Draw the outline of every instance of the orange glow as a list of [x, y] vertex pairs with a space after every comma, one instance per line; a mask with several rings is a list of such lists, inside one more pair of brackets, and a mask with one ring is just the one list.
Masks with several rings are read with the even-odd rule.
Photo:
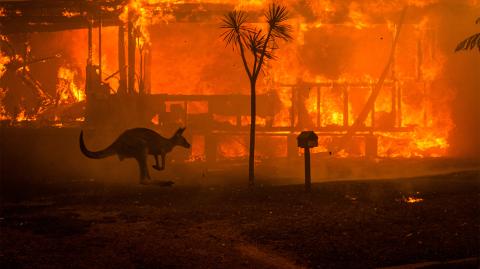
[[60, 104], [67, 103], [72, 103], [79, 102], [85, 100], [86, 95], [85, 94], [85, 90], [80, 88], [76, 85], [75, 81], [78, 77], [78, 74], [74, 71], [65, 66], [63, 66], [58, 69], [57, 78], [57, 93], [58, 99]]
[[8, 56], [4, 55], [1, 51], [0, 54], [0, 76], [1, 78], [6, 70], [6, 66], [5, 65], [9, 63], [10, 60]]
[[[292, 128], [292, 123], [300, 129], [312, 129], [329, 134], [320, 137], [319, 146], [311, 152], [327, 152], [332, 142], [345, 134], [361, 112], [387, 61], [398, 21], [398, 13], [406, 6], [422, 9], [438, 4], [439, 0], [367, 1], [307, 1], [308, 14], [299, 14], [295, 8], [289, 21], [293, 28], [294, 42], [280, 45], [282, 49], [276, 52], [277, 61], [270, 61], [257, 83], [258, 95], [270, 94], [279, 100], [274, 107], [274, 116], [257, 115], [257, 126]], [[352, 147], [339, 152], [334, 157], [357, 157], [365, 152], [359, 145], [365, 145], [366, 129], [374, 125], [377, 129], [370, 134], [378, 138], [378, 156], [389, 158], [443, 157], [449, 155], [449, 136], [455, 126], [452, 116], [452, 101], [455, 97], [455, 89], [451, 89], [444, 80], [447, 55], [438, 46], [439, 20], [433, 12], [427, 12], [422, 16], [410, 16], [407, 10], [408, 23], [404, 24], [394, 56], [394, 63], [375, 103], [375, 115], [370, 114], [362, 125], [363, 131], [357, 132]], [[193, 94], [200, 95], [249, 94], [247, 78], [235, 52], [224, 49], [225, 45], [219, 37], [218, 21], [211, 19], [202, 23], [175, 22], [175, 11], [185, 3], [201, 3], [205, 1], [133, 0], [123, 8], [120, 18], [124, 23], [128, 22], [129, 13], [137, 33], [137, 46], [151, 52], [151, 94]], [[84, 67], [87, 49], [86, 30], [63, 32], [65, 40], [72, 36], [76, 40], [70, 44], [68, 63], [58, 68], [56, 92], [62, 103], [73, 103], [85, 100], [84, 84], [85, 78]], [[250, 124], [250, 115], [219, 114], [204, 101], [188, 101], [187, 114], [210, 114], [215, 127], [244, 127]], [[117, 54], [117, 28], [106, 26], [103, 30], [102, 67], [105, 77], [118, 71]], [[238, 136], [218, 143], [218, 154], [226, 159], [248, 156], [248, 139]], [[263, 9], [268, 2], [263, 0], [214, 0], [207, 3], [228, 3], [237, 9], [254, 11]], [[3, 53], [0, 57], [0, 76], [4, 71], [9, 59]], [[400, 111], [392, 106], [393, 95], [399, 95]], [[118, 87], [118, 76], [108, 81], [115, 92]], [[162, 117], [152, 115], [151, 122], [157, 126], [161, 123]], [[202, 156], [201, 149], [194, 148], [191, 156]], [[94, 62], [98, 62], [98, 50], [94, 41]], [[348, 111], [345, 115], [344, 94], [348, 95]], [[27, 119], [23, 110], [17, 118]], [[200, 144], [205, 144], [205, 138], [197, 138]], [[63, 16], [76, 16], [65, 11]], [[200, 13], [206, 10], [196, 10], [192, 14]], [[137, 50], [137, 70], [139, 59]]]
[[189, 160], [190, 161], [204, 161], [205, 159], [205, 136], [193, 135], [191, 142], [192, 147], [191, 150], [191, 154]]
[[62, 16], [66, 17], [70, 17], [78, 16], [82, 15], [78, 12], [63, 11], [62, 14]]
[[237, 136], [229, 136], [231, 137], [226, 137], [220, 138], [219, 136], [219, 144], [217, 148], [217, 154], [218, 156], [222, 156], [222, 158], [229, 159], [234, 159], [244, 157], [248, 155], [248, 149], [246, 139], [243, 138], [245, 137]]
[[423, 198], [407, 197], [403, 199], [404, 202], [409, 203], [418, 203], [423, 201], [424, 200]]

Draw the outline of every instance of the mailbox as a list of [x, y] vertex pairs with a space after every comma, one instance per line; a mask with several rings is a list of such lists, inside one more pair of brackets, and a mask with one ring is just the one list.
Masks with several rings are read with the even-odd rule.
[[312, 131], [304, 131], [300, 133], [300, 134], [297, 138], [298, 147], [305, 148], [310, 148], [317, 147], [318, 145], [318, 136]]
[[300, 134], [297, 138], [298, 147], [304, 148], [305, 170], [305, 189], [308, 193], [311, 189], [311, 183], [310, 162], [310, 148], [317, 147], [318, 145], [318, 136], [312, 131], [304, 131], [300, 133]]

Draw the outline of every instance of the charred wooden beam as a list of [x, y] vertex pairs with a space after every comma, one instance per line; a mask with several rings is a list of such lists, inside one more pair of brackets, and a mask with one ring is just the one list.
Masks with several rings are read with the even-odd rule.
[[135, 35], [135, 31], [132, 19], [132, 15], [130, 11], [128, 14], [127, 32], [128, 52], [128, 87], [127, 92], [130, 94], [134, 93], [135, 89], [135, 54], [136, 48]]
[[343, 87], [343, 126], [348, 127], [349, 125], [349, 88], [347, 87]]
[[[122, 11], [122, 5], [127, 1], [123, 0], [99, 1], [73, 0], [44, 0], [40, 1], [28, 0], [23, 1], [15, 1], [1, 2], [0, 7], [2, 10], [2, 16], [0, 16], [0, 32], [3, 34], [9, 34], [25, 32], [48, 32], [75, 29], [87, 28], [89, 23], [87, 18], [98, 17], [99, 12], [102, 18], [104, 26], [109, 26], [118, 25], [120, 21], [119, 16]], [[94, 27], [98, 25], [98, 19], [93, 20]]]
[[125, 53], [125, 33], [124, 26], [121, 24], [118, 28], [118, 58], [119, 74], [120, 78], [119, 83], [119, 87], [118, 92], [122, 94], [126, 93], [127, 91], [127, 74], [126, 70]]
[[[97, 17], [102, 17], [102, 24], [104, 27], [120, 25], [122, 23], [119, 17], [123, 11], [123, 7], [128, 4], [128, 0], [108, 0], [98, 1], [76, 0], [43, 0], [41, 1], [32, 0], [0, 2], [0, 8], [2, 8], [2, 16], [0, 16], [0, 32], [3, 34], [9, 34], [27, 32], [50, 32], [77, 29], [84, 29], [88, 27], [87, 17], [96, 17], [93, 21], [93, 27], [97, 27], [99, 23]], [[175, 22], [217, 22], [219, 17], [234, 9], [235, 5], [229, 4], [201, 3], [191, 3], [173, 4], [162, 3], [153, 5], [147, 5], [144, 7], [153, 9], [158, 8], [171, 12]], [[257, 22], [261, 16], [261, 12], [249, 12], [249, 22]]]

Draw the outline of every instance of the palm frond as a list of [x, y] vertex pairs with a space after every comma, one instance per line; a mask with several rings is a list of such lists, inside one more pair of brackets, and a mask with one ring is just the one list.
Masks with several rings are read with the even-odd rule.
[[462, 50], [471, 50], [476, 47], [480, 50], [480, 33], [477, 33], [473, 35], [464, 40], [458, 44], [455, 50], [455, 52]]
[[245, 36], [250, 30], [245, 24], [247, 20], [247, 15], [244, 11], [239, 11], [233, 10], [235, 11], [228, 12], [222, 19], [222, 23], [220, 27], [225, 30], [221, 35], [227, 46], [231, 45], [234, 47], [238, 46], [240, 42], [244, 42]]
[[265, 14], [267, 21], [270, 25], [273, 25], [281, 23], [287, 20], [288, 18], [288, 12], [285, 6], [282, 6], [275, 3], [272, 3], [269, 7], [267, 12]]
[[255, 32], [250, 32], [247, 36], [247, 48], [249, 49], [253, 56], [259, 59], [261, 55], [264, 48], [265, 48], [265, 55], [264, 57], [270, 60], [276, 59], [273, 53], [274, 48], [279, 48], [271, 41], [265, 46], [266, 41], [267, 43], [266, 35], [261, 31], [263, 30], [258, 30]]
[[288, 41], [292, 39], [291, 32], [292, 32], [292, 28], [290, 25], [284, 24], [280, 24], [273, 28], [272, 29], [272, 36], [275, 38], [284, 39], [282, 40]]
[[271, 30], [272, 37], [282, 39], [287, 41], [292, 39], [291, 34], [292, 30], [291, 26], [285, 23], [289, 15], [287, 10], [285, 6], [281, 6], [277, 4], [273, 3], [269, 6], [268, 10], [265, 14], [267, 21]]

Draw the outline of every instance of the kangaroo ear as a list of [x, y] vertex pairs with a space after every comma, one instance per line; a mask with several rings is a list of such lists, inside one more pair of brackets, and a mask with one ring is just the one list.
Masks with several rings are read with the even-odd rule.
[[176, 131], [176, 135], [182, 135], [186, 128], [180, 128]]

